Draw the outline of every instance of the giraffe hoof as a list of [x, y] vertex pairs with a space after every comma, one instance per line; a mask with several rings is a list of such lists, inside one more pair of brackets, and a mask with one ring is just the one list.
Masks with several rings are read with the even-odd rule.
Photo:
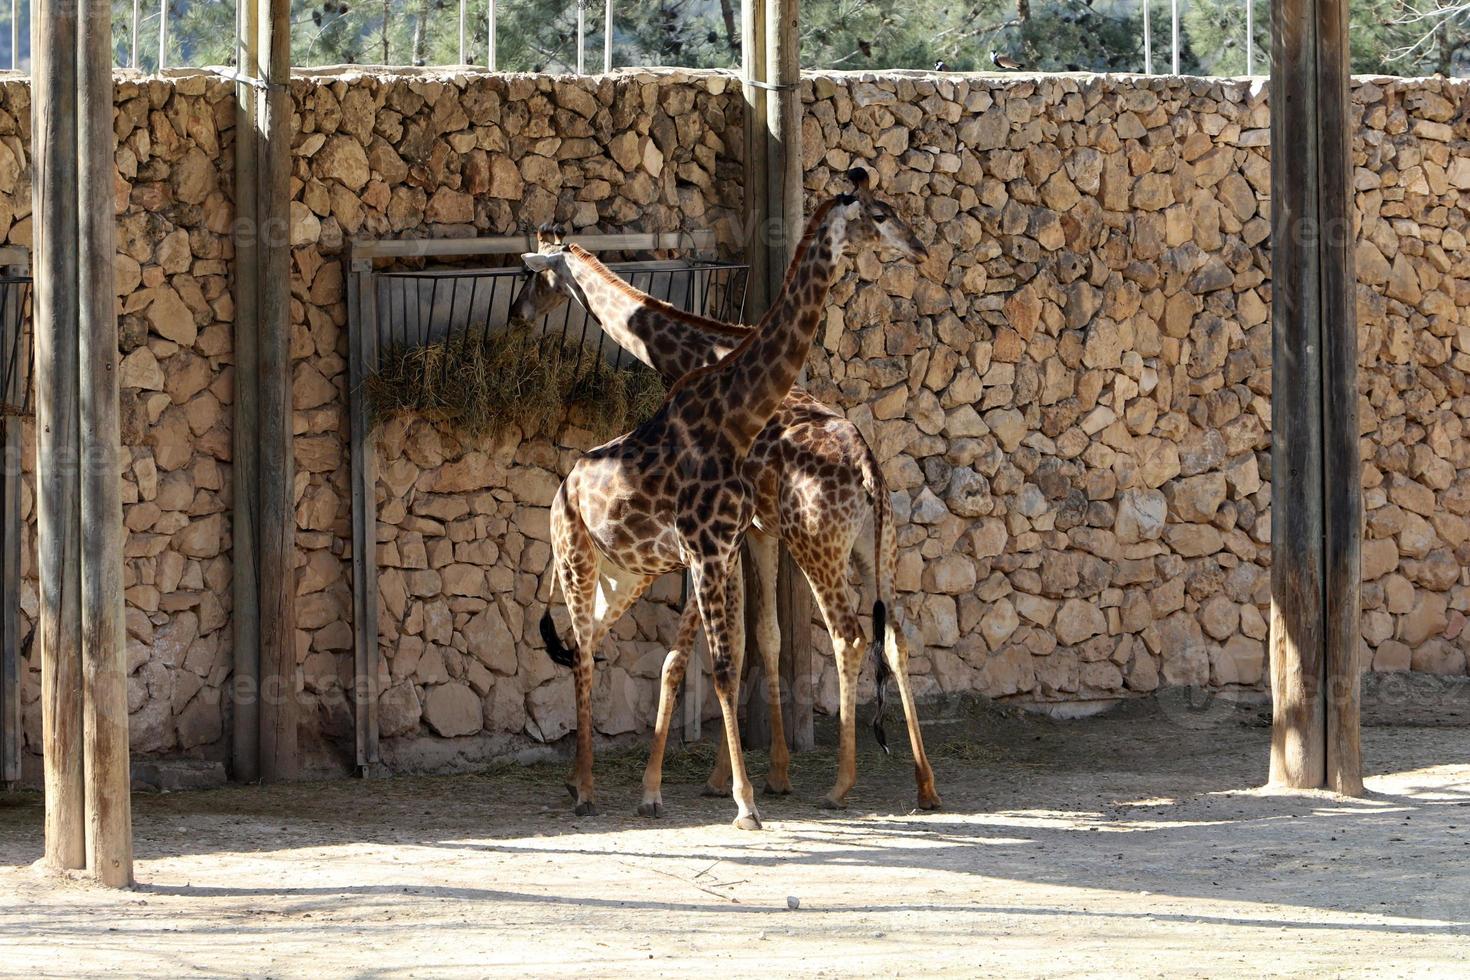
[[817, 801], [817, 806], [822, 809], [835, 810], [841, 810], [846, 808], [845, 802], [829, 795], [821, 798]]
[[720, 787], [713, 784], [708, 783], [701, 789], [701, 795], [705, 797], [728, 797], [731, 793], [731, 786]]
[[764, 795], [771, 796], [784, 796], [789, 795], [792, 791], [789, 782], [779, 783], [774, 783], [768, 779], [763, 790]]
[[930, 793], [925, 795], [921, 795], [918, 801], [918, 809], [924, 811], [932, 811], [942, 809], [942, 801], [937, 793]]
[[661, 802], [643, 802], [638, 806], [637, 811], [638, 815], [643, 817], [660, 818], [664, 815], [664, 809]]
[[589, 801], [577, 803], [574, 811], [576, 816], [596, 816], [598, 811], [595, 803]]
[[738, 829], [750, 831], [755, 831], [763, 829], [762, 824], [757, 814], [749, 814], [738, 816], [733, 822], [733, 826]]

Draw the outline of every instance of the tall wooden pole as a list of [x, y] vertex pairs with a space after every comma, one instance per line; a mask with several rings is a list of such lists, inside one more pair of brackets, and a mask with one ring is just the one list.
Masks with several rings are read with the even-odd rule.
[[[258, 100], [256, 87], [242, 81], [237, 86], [234, 199], [236, 208], [234, 352], [235, 356], [232, 482], [233, 489], [232, 566], [233, 611], [232, 616], [234, 672], [233, 683], [232, 776], [240, 782], [259, 780], [260, 714], [260, 646], [258, 604], [257, 520], [259, 511], [257, 459], [259, 422], [258, 403], [258, 287], [259, 237], [257, 201]], [[240, 0], [237, 12], [237, 62], [243, 74], [254, 75], [258, 67], [258, 6], [251, 0]]]
[[123, 586], [124, 538], [120, 478], [120, 419], [118, 379], [118, 340], [114, 282], [116, 255], [114, 165], [117, 141], [113, 126], [112, 0], [85, 0], [78, 47], [79, 263], [80, 302], [79, 363], [81, 470], [80, 474], [82, 642], [84, 677], [85, 783], [87, 867], [105, 885], [122, 888], [132, 883], [129, 742]]
[[1272, 611], [1270, 643], [1273, 698], [1271, 783], [1292, 788], [1327, 787], [1353, 796], [1362, 793], [1359, 712], [1361, 477], [1358, 446], [1353, 241], [1350, 195], [1347, 0], [1276, 0], [1272, 9], [1271, 141], [1272, 147], [1273, 438], [1272, 485]]
[[[745, 0], [741, 5], [742, 74], [746, 116], [744, 130], [745, 250], [748, 267], [745, 314], [746, 322], [756, 322], [769, 306], [768, 275], [770, 233], [767, 113], [767, 49], [765, 43], [766, 0]], [[752, 696], [741, 695], [748, 708], [741, 735], [747, 747], [763, 747], [769, 745], [770, 729], [764, 697], [763, 667], [759, 649], [758, 603], [751, 600], [765, 590], [755, 579], [756, 564], [746, 555], [743, 563], [747, 601], [745, 608], [747, 645], [745, 683]], [[690, 676], [698, 679], [697, 671]]]
[[[769, 223], [773, 236], [767, 266], [767, 297], [776, 296], [805, 226], [801, 139], [800, 57], [798, 28], [799, 0], [767, 0], [765, 7], [766, 66], [772, 88], [767, 99], [767, 184]], [[782, 641], [782, 675], [785, 698], [785, 723], [791, 747], [799, 752], [814, 747], [813, 694], [810, 683], [812, 598], [805, 578], [786, 548], [782, 548], [778, 585], [778, 618]]]
[[754, 323], [768, 307], [767, 257], [768, 183], [766, 126], [767, 122], [766, 91], [758, 85], [766, 80], [766, 48], [764, 42], [765, 0], [744, 0], [741, 6], [742, 16], [741, 32], [745, 110], [745, 250], [749, 267], [746, 302], [746, 320]]
[[288, 779], [295, 775], [297, 762], [297, 678], [294, 599], [295, 565], [294, 449], [290, 365], [290, 265], [289, 230], [291, 110], [289, 94], [290, 54], [290, 0], [263, 0], [259, 24], [260, 77], [268, 84], [261, 100], [257, 201], [261, 232], [259, 240], [259, 438], [258, 442], [259, 510], [258, 534], [261, 702], [260, 777], [269, 781]]
[[45, 861], [58, 869], [85, 868], [83, 679], [80, 556], [78, 333], [79, 327], [77, 156], [77, 6], [70, 0], [36, 0], [32, 40], [33, 83], [32, 110], [35, 233], [34, 298], [37, 411], [37, 543], [45, 811]]

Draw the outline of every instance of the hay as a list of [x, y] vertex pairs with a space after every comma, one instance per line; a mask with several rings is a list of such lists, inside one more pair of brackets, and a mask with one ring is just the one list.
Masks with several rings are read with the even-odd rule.
[[384, 353], [377, 372], [364, 382], [374, 426], [404, 412], [447, 424], [458, 433], [471, 438], [494, 437], [516, 427], [528, 436], [552, 436], [570, 417], [602, 439], [632, 429], [656, 412], [666, 393], [658, 374], [640, 364], [613, 369], [592, 349], [553, 335], [539, 334], [524, 324], [481, 340], [465, 333], [430, 346], [394, 346]]

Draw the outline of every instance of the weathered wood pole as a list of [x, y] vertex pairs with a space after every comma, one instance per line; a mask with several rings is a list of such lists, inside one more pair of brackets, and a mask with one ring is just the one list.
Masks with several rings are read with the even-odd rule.
[[[258, 383], [259, 217], [257, 207], [258, 96], [256, 88], [243, 81], [237, 84], [234, 197], [236, 212], [234, 283], [234, 353], [235, 357], [232, 474], [233, 502], [232, 524], [233, 658], [232, 776], [239, 782], [259, 780], [260, 716], [260, 656], [257, 539], [259, 505], [257, 459], [259, 442]], [[240, 0], [237, 11], [237, 64], [243, 74], [253, 75], [258, 69], [259, 11], [255, 1]]]
[[82, 642], [84, 680], [84, 759], [87, 867], [107, 887], [126, 887], [132, 883], [132, 849], [125, 615], [123, 592], [124, 539], [120, 473], [120, 424], [115, 269], [115, 151], [111, 0], [85, 0], [79, 28], [78, 89], [79, 332], [81, 580]]
[[258, 560], [261, 697], [260, 774], [267, 782], [292, 778], [296, 772], [298, 707], [295, 623], [295, 538], [293, 405], [290, 366], [290, 263], [289, 232], [291, 111], [290, 96], [290, 0], [263, 0], [259, 16], [259, 75], [267, 84], [260, 102], [257, 201], [259, 219], [258, 270], [258, 475], [259, 483]]
[[[765, 7], [766, 66], [772, 88], [767, 101], [767, 185], [769, 224], [773, 232], [767, 267], [768, 296], [776, 296], [805, 226], [801, 136], [800, 56], [798, 27], [799, 0], [767, 0]], [[787, 737], [791, 748], [800, 752], [814, 747], [813, 693], [810, 682], [812, 598], [806, 579], [786, 549], [782, 548], [778, 585], [778, 618], [782, 641], [782, 672]]]
[[[744, 314], [746, 322], [755, 323], [769, 306], [768, 280], [769, 238], [766, 90], [761, 87], [767, 77], [764, 32], [766, 0], [746, 0], [741, 4], [742, 88], [745, 104], [744, 207], [745, 254], [748, 267]], [[747, 554], [743, 564], [747, 602], [745, 608], [747, 646], [742, 698], [746, 705], [746, 718], [742, 726], [742, 739], [747, 747], [763, 747], [769, 744], [769, 724], [763, 695], [764, 683], [758, 644], [758, 604], [754, 599], [764, 591], [755, 579], [755, 565]], [[693, 662], [686, 680], [686, 705], [695, 697], [695, 716], [703, 702], [703, 686], [697, 690], [691, 683], [702, 679], [702, 668]], [[686, 740], [691, 728], [686, 717]]]
[[32, 110], [35, 233], [34, 310], [36, 363], [39, 638], [42, 669], [42, 725], [45, 802], [45, 862], [59, 869], [82, 869], [86, 866], [81, 582], [80, 578], [79, 393], [79, 284], [78, 279], [77, 6], [69, 0], [36, 0], [32, 40], [33, 83]]
[[1272, 10], [1271, 110], [1273, 355], [1272, 396], [1272, 609], [1270, 643], [1273, 706], [1270, 782], [1290, 788], [1326, 787], [1352, 796], [1362, 793], [1359, 712], [1361, 478], [1358, 442], [1353, 244], [1346, 0], [1275, 0]]

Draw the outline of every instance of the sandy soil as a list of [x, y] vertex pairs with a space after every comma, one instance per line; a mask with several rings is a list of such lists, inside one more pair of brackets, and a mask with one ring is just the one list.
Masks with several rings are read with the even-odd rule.
[[138, 890], [117, 894], [39, 874], [41, 806], [35, 794], [0, 795], [0, 974], [35, 976], [115, 975], [416, 976], [671, 974], [714, 968], [723, 976], [816, 975], [1196, 976], [1243, 975], [1439, 976], [1470, 971], [1470, 731], [1446, 728], [1370, 728], [1364, 733], [1371, 794], [1365, 800], [1264, 794], [1267, 733], [1255, 715], [1195, 719], [1153, 708], [1072, 723], [1018, 718], [989, 709], [944, 710], [928, 728], [946, 810], [915, 815], [908, 760], [865, 754], [849, 810], [831, 814], [812, 805], [832, 774], [829, 750], [798, 756], [794, 796], [761, 801], [768, 829], [756, 835], [731, 829], [732, 803], [699, 797], [703, 759], [696, 753], [670, 759], [669, 816], [657, 822], [636, 818], [638, 756], [610, 756], [599, 763], [602, 816], [574, 819], [561, 790], [561, 766], [503, 770], [479, 776], [344, 782], [136, 797]]

